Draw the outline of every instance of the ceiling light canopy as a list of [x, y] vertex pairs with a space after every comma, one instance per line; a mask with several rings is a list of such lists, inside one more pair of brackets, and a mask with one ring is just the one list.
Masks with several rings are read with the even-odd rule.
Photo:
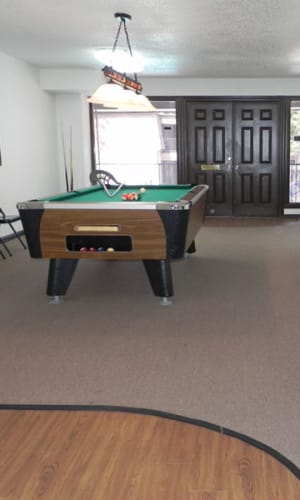
[[[121, 13], [115, 13], [114, 16], [119, 19], [119, 24], [111, 54], [110, 64], [104, 66], [102, 70], [106, 79], [106, 83], [100, 86], [88, 100], [90, 103], [99, 104], [106, 108], [110, 108], [127, 111], [155, 111], [155, 108], [147, 98], [141, 94], [142, 90], [142, 84], [138, 81], [131, 46], [127, 29], [126, 22], [132, 18], [129, 14]], [[125, 34], [127, 45], [127, 63], [130, 59], [130, 63], [122, 67], [122, 73], [119, 65], [113, 66], [115, 60], [114, 57], [116, 52], [120, 34], [122, 29]], [[134, 78], [128, 77], [127, 72], [133, 73]]]

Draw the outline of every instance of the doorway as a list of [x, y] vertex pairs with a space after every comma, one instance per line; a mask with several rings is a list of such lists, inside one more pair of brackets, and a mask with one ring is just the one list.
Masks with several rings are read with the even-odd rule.
[[216, 101], [191, 100], [186, 102], [187, 132], [187, 173], [189, 182], [204, 183], [210, 186], [207, 210], [207, 215], [226, 216], [277, 216], [279, 204], [279, 161], [278, 146], [279, 124], [279, 102], [274, 100]]

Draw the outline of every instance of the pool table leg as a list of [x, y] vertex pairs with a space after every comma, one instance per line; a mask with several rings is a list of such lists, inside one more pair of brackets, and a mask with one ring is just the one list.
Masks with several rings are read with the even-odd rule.
[[146, 271], [153, 291], [155, 296], [161, 297], [165, 299], [174, 295], [173, 290], [173, 285], [171, 269], [171, 265], [169, 260], [143, 260], [144, 266]]
[[55, 302], [58, 302], [57, 298], [60, 296], [65, 294], [70, 284], [76, 268], [78, 263], [78, 259], [50, 259], [49, 265], [48, 278], [47, 291], [47, 295], [53, 297]]

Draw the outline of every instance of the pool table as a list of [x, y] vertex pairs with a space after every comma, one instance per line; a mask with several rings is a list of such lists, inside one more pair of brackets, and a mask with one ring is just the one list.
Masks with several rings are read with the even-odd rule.
[[[171, 259], [181, 259], [187, 251], [191, 253], [195, 251], [194, 239], [203, 222], [205, 210], [208, 186], [184, 184], [180, 185], [135, 186], [129, 185], [124, 186], [115, 194], [115, 187], [111, 187], [108, 191], [97, 185], [40, 199], [31, 200], [17, 204], [31, 257], [49, 259], [47, 295], [58, 301], [60, 296], [66, 293], [71, 282], [79, 259], [106, 260], [142, 260], [155, 296], [162, 297], [162, 303], [168, 303], [170, 297], [174, 296], [171, 267]], [[123, 200], [127, 193], [136, 193], [139, 199], [134, 201]]]

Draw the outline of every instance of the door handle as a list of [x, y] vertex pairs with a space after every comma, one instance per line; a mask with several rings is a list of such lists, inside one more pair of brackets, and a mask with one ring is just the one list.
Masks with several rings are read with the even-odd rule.
[[234, 166], [235, 171], [239, 172], [240, 165], [238, 164], [236, 166], [235, 164], [235, 168]]
[[227, 164], [227, 169], [229, 173], [231, 171], [233, 167], [232, 162], [232, 158], [233, 157], [229, 156], [227, 158], [228, 163]]

